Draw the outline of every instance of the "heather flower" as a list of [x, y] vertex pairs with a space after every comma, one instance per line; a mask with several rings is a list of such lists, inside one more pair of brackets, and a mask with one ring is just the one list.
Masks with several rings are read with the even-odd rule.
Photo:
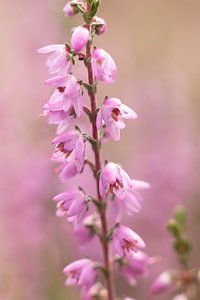
[[120, 130], [125, 128], [125, 124], [122, 118], [127, 119], [136, 119], [137, 115], [132, 109], [127, 106], [123, 104], [122, 104], [120, 100], [116, 98], [106, 98], [99, 111], [97, 117], [97, 126], [99, 130], [105, 123], [106, 129], [110, 135], [115, 141], [119, 141], [120, 139]]
[[55, 138], [52, 142], [52, 144], [56, 144], [55, 149], [53, 156], [54, 161], [62, 163], [62, 169], [60, 174], [60, 178], [64, 181], [74, 176], [82, 171], [84, 165], [85, 151], [85, 143], [82, 136], [78, 131], [75, 130], [61, 134]]
[[63, 94], [62, 100], [63, 102], [63, 108], [66, 112], [67, 111], [73, 106], [77, 117], [81, 117], [80, 116], [82, 112], [83, 104], [83, 93], [80, 84], [75, 76], [71, 75], [67, 75], [65, 76], [57, 76], [49, 79], [45, 82], [47, 85], [51, 85], [56, 87], [61, 94]]
[[99, 35], [105, 33], [107, 30], [107, 25], [104, 19], [101, 18], [96, 16], [97, 17], [94, 17], [92, 21], [92, 25], [95, 29], [95, 33]]
[[72, 34], [71, 43], [72, 49], [77, 52], [80, 52], [86, 45], [88, 41], [89, 37], [89, 32], [87, 28], [80, 26], [79, 26], [75, 28]]
[[70, 73], [73, 65], [68, 51], [65, 45], [63, 44], [52, 44], [38, 49], [38, 53], [45, 54], [50, 54], [47, 59], [46, 62], [47, 66], [49, 69], [49, 73], [52, 74], [59, 73], [63, 73], [67, 74]]
[[132, 252], [125, 261], [124, 261], [121, 269], [122, 273], [124, 276], [128, 281], [130, 285], [135, 285], [137, 281], [138, 277], [142, 276], [146, 276], [148, 273], [149, 258], [145, 253], [141, 251], [136, 251], [138, 252]]
[[96, 213], [93, 213], [88, 216], [83, 220], [82, 225], [77, 226], [75, 230], [75, 233], [81, 245], [84, 245], [90, 242], [93, 238], [97, 232], [100, 232], [101, 224], [99, 217]]
[[79, 0], [71, 0], [73, 1], [69, 1], [64, 7], [63, 10], [65, 14], [65, 16], [69, 17], [74, 15], [78, 13], [79, 12], [78, 5], [84, 6], [83, 5], [83, 1]]
[[96, 271], [94, 267], [94, 263], [89, 259], [81, 259], [71, 263], [67, 266], [65, 267], [63, 271], [66, 276], [67, 276], [67, 280], [65, 282], [66, 285], [71, 286], [71, 285], [84, 286], [88, 288], [92, 286], [95, 281], [97, 275]]
[[131, 180], [127, 173], [117, 164], [111, 162], [106, 164], [102, 170], [100, 176], [99, 189], [100, 187], [100, 193], [102, 197], [110, 193], [115, 195], [117, 199], [115, 203], [118, 207], [118, 208], [123, 207], [126, 209], [127, 213], [131, 214], [133, 212], [138, 212], [141, 208], [141, 199], [138, 194], [138, 190], [149, 188], [149, 184], [145, 182], [137, 180]]
[[169, 291], [172, 288], [173, 284], [172, 272], [170, 271], [165, 271], [158, 277], [152, 286], [152, 288], [151, 289], [153, 294], [158, 294]]
[[116, 255], [117, 254], [122, 257], [126, 257], [132, 254], [132, 252], [136, 252], [136, 251], [144, 248], [145, 246], [145, 244], [141, 237], [139, 235], [129, 228], [125, 226], [121, 225], [119, 225], [114, 231], [112, 238], [112, 245], [113, 251]]
[[114, 61], [110, 55], [104, 50], [99, 48], [96, 48], [93, 52], [91, 60], [93, 71], [96, 78], [96, 79], [105, 83], [112, 83], [116, 78], [116, 71], [117, 69]]
[[60, 194], [54, 197], [54, 199], [57, 203], [57, 208], [56, 215], [59, 217], [67, 216], [65, 217], [69, 218], [76, 217], [76, 218], [79, 224], [82, 219], [83, 219], [86, 212], [87, 206], [85, 200], [85, 195], [80, 191], [72, 190]]

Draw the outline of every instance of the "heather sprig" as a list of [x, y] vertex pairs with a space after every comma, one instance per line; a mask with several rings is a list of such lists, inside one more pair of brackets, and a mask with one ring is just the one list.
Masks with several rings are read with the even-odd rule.
[[[84, 176], [85, 165], [89, 165], [93, 175], [96, 188], [96, 195], [90, 195], [81, 187], [69, 190], [54, 197], [57, 207], [56, 214], [60, 217], [66, 217], [68, 221], [74, 223], [74, 232], [82, 244], [88, 243], [95, 235], [99, 238], [102, 248], [103, 262], [95, 261], [91, 258], [84, 258], [74, 261], [64, 268], [64, 273], [66, 277], [66, 285], [77, 285], [81, 290], [81, 300], [112, 300], [116, 299], [114, 284], [114, 272], [117, 266], [130, 284], [135, 284], [140, 276], [146, 276], [148, 272], [149, 258], [143, 251], [145, 243], [139, 235], [128, 227], [121, 224], [121, 216], [122, 212], [130, 214], [141, 211], [141, 198], [138, 192], [149, 187], [149, 183], [138, 180], [133, 180], [120, 165], [102, 158], [101, 148], [105, 139], [120, 141], [120, 131], [126, 127], [124, 120], [137, 118], [137, 114], [119, 99], [114, 97], [105, 97], [101, 103], [97, 103], [97, 90], [100, 82], [109, 84], [116, 80], [117, 68], [112, 56], [104, 50], [95, 46], [95, 37], [107, 31], [106, 21], [96, 15], [100, 4], [100, 0], [71, 0], [65, 6], [63, 10], [66, 16], [69, 17], [79, 13], [83, 19], [83, 23], [72, 31], [71, 43], [49, 45], [41, 48], [37, 52], [48, 55], [46, 62], [49, 72], [53, 76], [44, 83], [55, 88], [54, 93], [43, 107], [43, 115], [47, 117], [48, 123], [57, 125], [56, 136], [51, 143], [55, 146], [52, 159], [58, 166], [59, 177], [63, 183], [80, 173]], [[87, 83], [81, 78], [77, 78], [74, 72], [74, 65], [84, 64], [87, 75]], [[108, 224], [108, 203], [112, 203], [118, 212], [113, 224]], [[91, 132], [86, 132], [81, 128], [79, 120], [85, 117], [91, 125]], [[88, 146], [93, 150], [94, 158], [86, 158], [85, 153]], [[85, 97], [89, 97], [90, 107], [86, 106]]]
[[175, 252], [180, 265], [180, 269], [172, 269], [164, 271], [161, 275], [157, 278], [152, 287], [152, 291], [154, 294], [158, 294], [166, 292], [170, 292], [173, 300], [200, 300], [200, 268], [192, 268], [190, 265], [190, 254], [192, 250], [192, 243], [187, 233], [186, 222], [186, 210], [180, 206], [175, 209], [174, 216], [168, 221], [167, 227], [169, 231], [173, 238], [172, 243]]

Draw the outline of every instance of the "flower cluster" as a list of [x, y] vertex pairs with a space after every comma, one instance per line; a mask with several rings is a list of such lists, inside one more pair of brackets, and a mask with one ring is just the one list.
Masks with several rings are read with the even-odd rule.
[[[123, 275], [131, 285], [136, 283], [138, 277], [147, 275], [148, 271], [149, 257], [142, 251], [145, 247], [145, 242], [136, 232], [120, 223], [122, 211], [128, 214], [141, 211], [141, 198], [138, 191], [149, 188], [148, 182], [131, 179], [118, 163], [111, 162], [101, 163], [100, 147], [105, 138], [120, 141], [120, 131], [126, 127], [124, 120], [137, 118], [137, 114], [119, 99], [106, 96], [98, 108], [96, 100], [97, 86], [99, 82], [110, 83], [115, 81], [117, 68], [113, 59], [105, 50], [92, 46], [95, 35], [100, 35], [107, 31], [107, 26], [104, 20], [96, 16], [100, 4], [99, 0], [72, 0], [65, 5], [63, 11], [67, 17], [80, 13], [83, 17], [84, 23], [73, 30], [70, 44], [56, 44], [43, 47], [38, 50], [39, 53], [48, 54], [46, 64], [52, 77], [44, 82], [55, 89], [49, 100], [43, 107], [43, 116], [47, 117], [48, 123], [57, 125], [56, 136], [51, 143], [55, 146], [52, 159], [58, 166], [59, 178], [65, 182], [79, 173], [83, 173], [86, 162], [91, 167], [97, 187], [97, 196], [90, 195], [81, 188], [69, 190], [54, 197], [57, 207], [56, 214], [60, 217], [66, 217], [68, 221], [73, 223], [75, 232], [82, 243], [88, 243], [96, 234], [101, 242], [104, 258], [104, 262], [97, 262], [87, 258], [76, 260], [63, 269], [66, 277], [66, 285], [75, 285], [81, 288], [81, 299], [85, 300], [100, 299], [111, 300], [115, 298], [112, 279], [112, 274], [115, 264], [119, 266]], [[114, 223], [109, 229], [106, 214], [108, 201], [113, 204], [118, 212]], [[77, 78], [74, 73], [74, 64], [85, 64], [89, 82], [84, 82], [82, 78]], [[92, 125], [92, 132], [82, 132], [76, 121], [87, 116]], [[94, 154], [94, 162], [85, 159], [85, 152], [88, 145], [92, 147]], [[85, 99], [88, 95], [91, 106], [90, 108], [85, 105]], [[105, 284], [99, 282], [102, 276], [101, 272], [105, 277]]]

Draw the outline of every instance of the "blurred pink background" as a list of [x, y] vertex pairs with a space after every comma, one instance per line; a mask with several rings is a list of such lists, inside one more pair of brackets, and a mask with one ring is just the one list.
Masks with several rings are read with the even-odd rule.
[[[128, 104], [139, 114], [138, 121], [129, 122], [119, 144], [112, 142], [105, 145], [104, 156], [110, 160], [120, 162], [132, 177], [149, 181], [152, 186], [151, 190], [143, 194], [144, 198], [143, 209], [141, 213], [130, 218], [126, 218], [126, 222], [142, 235], [147, 244], [146, 252], [150, 255], [158, 255], [163, 258], [159, 263], [151, 267], [149, 278], [141, 280], [136, 288], [131, 288], [120, 278], [117, 285], [120, 295], [127, 294], [140, 300], [157, 298], [150, 294], [149, 288], [156, 276], [163, 270], [177, 266], [175, 256], [170, 247], [170, 238], [165, 228], [165, 224], [171, 215], [176, 204], [184, 204], [188, 212], [188, 231], [195, 244], [190, 264], [196, 267], [199, 263], [199, 250], [200, 245], [199, 232], [200, 226], [199, 183], [200, 101], [200, 86], [199, 81], [200, 59], [199, 19], [200, 5], [199, 0], [175, 0], [171, 1], [147, 0], [140, 1], [130, 0], [123, 2], [119, 0], [103, 0], [99, 15], [107, 20], [109, 30], [105, 35], [96, 39], [96, 44], [106, 49], [114, 58], [118, 66], [118, 77], [115, 84], [99, 86], [100, 100], [106, 95], [118, 97]], [[42, 84], [48, 76], [43, 57], [36, 54], [36, 48], [53, 43], [62, 43], [69, 40], [71, 27], [80, 24], [80, 16], [66, 19], [61, 11], [66, 1], [57, 0], [35, 1], [18, 0], [13, 2], [2, 0], [0, 4], [0, 55], [1, 59], [0, 82], [0, 112], [1, 122], [0, 133], [1, 137], [0, 158], [0, 220], [0, 300], [25, 300], [29, 299], [46, 300], [79, 300], [76, 289], [64, 287], [63, 267], [72, 260], [81, 257], [82, 253], [77, 251], [77, 243], [73, 237], [72, 228], [66, 221], [55, 218], [55, 204], [51, 202], [51, 198], [66, 187], [59, 183], [50, 160], [52, 149], [50, 142], [54, 135], [54, 128], [47, 125], [44, 119], [39, 118], [42, 105], [46, 103], [52, 91]], [[156, 299], [169, 299], [169, 296], [160, 296]], [[83, 184], [90, 186], [91, 182], [87, 179]]]

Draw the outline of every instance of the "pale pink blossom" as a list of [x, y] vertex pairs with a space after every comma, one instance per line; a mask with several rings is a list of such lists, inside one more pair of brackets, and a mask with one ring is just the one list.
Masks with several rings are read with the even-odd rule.
[[97, 274], [97, 273], [94, 267], [94, 263], [89, 259], [81, 259], [71, 263], [67, 266], [65, 267], [63, 271], [66, 276], [67, 276], [67, 281], [66, 279], [65, 284], [69, 286], [74, 285], [87, 287], [88, 288], [92, 286], [95, 281]]
[[151, 288], [152, 293], [155, 294], [159, 294], [165, 292], [166, 292], [172, 289], [173, 285], [173, 277], [174, 277], [176, 272], [174, 271], [166, 271], [162, 273], [161, 273], [157, 279], [155, 281]]
[[94, 26], [96, 34], [100, 35], [101, 34], [105, 33], [107, 30], [107, 25], [104, 19], [103, 19], [99, 17], [95, 16], [92, 21], [92, 26]]
[[83, 92], [81, 87], [80, 84], [75, 76], [71, 75], [68, 75], [64, 76], [58, 76], [51, 78], [44, 82], [48, 85], [51, 85], [56, 87], [63, 96], [62, 95], [63, 107], [63, 111], [68, 111], [73, 105], [77, 117], [80, 117], [82, 112], [83, 106]]
[[120, 130], [125, 128], [125, 124], [122, 118], [127, 119], [135, 119], [137, 118], [137, 114], [130, 108], [122, 103], [120, 99], [114, 98], [106, 98], [99, 111], [97, 117], [97, 126], [99, 130], [104, 124], [106, 127], [106, 129], [110, 135], [115, 141], [119, 141], [120, 139]]
[[59, 134], [63, 132], [72, 122], [76, 115], [73, 107], [70, 107], [67, 112], [64, 110], [63, 99], [63, 93], [61, 93], [56, 89], [52, 96], [51, 97], [48, 103], [46, 103], [43, 107], [43, 112], [41, 116], [47, 116], [48, 122], [49, 124], [53, 124], [58, 125], [57, 130], [57, 134]]
[[99, 187], [101, 196], [104, 197], [110, 193], [115, 195], [118, 200], [114, 204], [118, 206], [118, 208], [124, 207], [127, 213], [129, 214], [140, 211], [141, 207], [141, 198], [138, 193], [139, 190], [149, 188], [149, 183], [137, 180], [131, 180], [128, 174], [117, 164], [110, 162], [104, 166], [101, 172], [100, 177]]
[[123, 264], [121, 269], [122, 273], [129, 283], [132, 286], [136, 284], [138, 277], [144, 276], [148, 275], [148, 268], [150, 261], [149, 257], [143, 252], [141, 251], [136, 251], [138, 252], [133, 252], [131, 253]]
[[141, 237], [136, 233], [128, 227], [121, 225], [119, 225], [114, 231], [112, 238], [112, 248], [114, 253], [122, 257], [126, 257], [130, 255], [132, 255], [132, 253], [144, 248], [145, 246], [145, 244]]
[[85, 201], [85, 196], [82, 191], [75, 190], [71, 190], [66, 192], [65, 192], [55, 196], [53, 200], [57, 202], [57, 208], [56, 215], [59, 217], [67, 216], [65, 217], [69, 218], [76, 217], [77, 222], [80, 223], [83, 219], [86, 213], [87, 207], [87, 205]]
[[47, 59], [46, 62], [47, 66], [49, 70], [50, 74], [60, 73], [64, 73], [66, 74], [70, 73], [73, 65], [68, 51], [65, 45], [63, 44], [52, 44], [38, 49], [38, 53], [45, 54], [50, 54]]
[[82, 26], [79, 26], [75, 28], [72, 34], [71, 41], [71, 45], [73, 50], [77, 52], [80, 52], [86, 45], [88, 41], [89, 37], [89, 30], [86, 28]]
[[91, 61], [94, 74], [97, 80], [101, 81], [105, 83], [112, 83], [116, 78], [116, 72], [117, 68], [115, 63], [111, 56], [104, 50], [99, 48], [97, 48], [93, 51]]
[[73, 0], [69, 1], [64, 7], [63, 10], [65, 14], [66, 17], [69, 17], [74, 15], [78, 13], [79, 12], [78, 5], [84, 10], [85, 9], [85, 5], [83, 1], [79, 0]]
[[60, 177], [62, 181], [65, 181], [70, 178], [74, 176], [82, 171], [84, 165], [85, 153], [85, 143], [82, 136], [78, 131], [74, 130], [72, 130], [72, 131], [61, 134], [55, 138], [52, 142], [52, 144], [56, 145], [55, 148], [54, 154], [52, 159], [56, 162], [62, 163], [61, 168]]

